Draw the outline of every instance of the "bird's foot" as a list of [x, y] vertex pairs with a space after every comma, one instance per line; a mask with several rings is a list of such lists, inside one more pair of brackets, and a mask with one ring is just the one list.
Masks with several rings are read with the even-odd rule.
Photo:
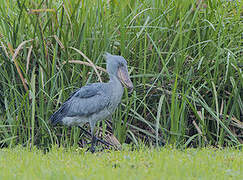
[[98, 138], [97, 137], [97, 141], [98, 141], [103, 144], [107, 146], [113, 146], [113, 144], [107, 142]]
[[86, 152], [90, 151], [92, 153], [96, 152], [95, 151], [95, 147], [94, 146], [92, 147], [93, 146], [89, 147], [86, 151]]
[[[98, 143], [99, 142], [103, 144], [104, 144], [104, 145], [109, 147], [110, 146], [114, 146], [114, 145], [101, 139], [97, 138], [96, 138]], [[90, 142], [86, 144], [91, 144], [93, 142]]]
[[[114, 145], [105, 141], [100, 139], [100, 138], [95, 137], [95, 142], [96, 140], [95, 144], [97, 141], [107, 146], [114, 146]], [[83, 128], [84, 127], [79, 126], [80, 129], [89, 135], [92, 136], [92, 134]], [[91, 141], [91, 143], [92, 143], [92, 142]], [[88, 144], [89, 144], [89, 143], [88, 142]]]
[[85, 151], [87, 152], [91, 152], [93, 154], [95, 152], [95, 148], [90, 147]]

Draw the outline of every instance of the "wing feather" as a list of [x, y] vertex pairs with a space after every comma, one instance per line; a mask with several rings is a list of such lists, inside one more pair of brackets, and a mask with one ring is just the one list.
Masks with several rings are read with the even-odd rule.
[[57, 124], [59, 122], [65, 117], [86, 116], [88, 116], [98, 112], [107, 107], [110, 101], [109, 90], [105, 85], [104, 83], [95, 83], [83, 87], [78, 90], [71, 95], [62, 105], [51, 117], [50, 120], [53, 125]]

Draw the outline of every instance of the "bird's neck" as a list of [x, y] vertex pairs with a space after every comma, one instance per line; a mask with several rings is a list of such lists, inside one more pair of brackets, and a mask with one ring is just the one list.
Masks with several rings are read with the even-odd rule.
[[111, 94], [111, 100], [112, 98], [111, 105], [111, 112], [113, 112], [121, 101], [121, 97], [122, 99], [124, 89], [122, 84], [119, 79], [115, 76], [110, 75], [110, 79], [109, 82], [108, 82]]
[[120, 81], [117, 76], [111, 75], [109, 77], [110, 79], [108, 83], [110, 84], [114, 92], [118, 93], [123, 94], [123, 86], [121, 82]]
[[122, 84], [118, 78], [118, 77], [113, 75], [109, 75], [109, 80], [110, 78], [109, 83], [112, 83], [110, 84], [114, 85], [118, 87], [122, 87], [123, 88]]

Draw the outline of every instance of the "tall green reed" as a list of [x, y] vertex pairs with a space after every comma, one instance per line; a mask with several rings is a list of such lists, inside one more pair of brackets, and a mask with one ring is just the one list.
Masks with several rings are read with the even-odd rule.
[[[132, 95], [125, 94], [121, 105], [113, 116], [113, 133], [122, 144], [132, 142], [137, 144], [141, 141], [145, 143], [160, 145], [166, 143], [170, 143], [180, 147], [190, 146], [221, 145], [239, 145], [243, 142], [241, 133], [242, 125], [241, 121], [243, 112], [242, 97], [242, 86], [243, 82], [242, 71], [240, 67], [242, 50], [240, 20], [242, 3], [234, 3], [219, 1], [196, 1], [187, 0], [182, 2], [177, 0], [153, 1], [100, 1], [36, 1], [20, 1], [1, 3], [0, 20], [1, 54], [0, 61], [1, 101], [0, 122], [0, 146], [14, 146], [21, 143], [26, 146], [35, 145], [42, 147], [48, 147], [55, 143], [78, 146], [80, 142], [80, 130], [76, 128], [52, 127], [48, 124], [48, 117], [67, 99], [71, 92], [87, 83], [100, 81], [92, 67], [84, 65], [88, 57], [95, 65], [104, 67], [103, 52], [107, 51], [116, 54], [121, 54], [127, 59], [135, 89]], [[100, 72], [103, 81], [107, 81], [107, 75]], [[104, 130], [107, 125], [103, 124]], [[78, 64], [73, 61], [78, 60]]]

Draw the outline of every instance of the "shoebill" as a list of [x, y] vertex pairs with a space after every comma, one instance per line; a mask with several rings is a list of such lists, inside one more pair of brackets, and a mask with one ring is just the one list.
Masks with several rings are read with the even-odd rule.
[[89, 123], [91, 130], [91, 135], [92, 137], [90, 151], [95, 153], [95, 146], [97, 139], [95, 135], [94, 129], [97, 122], [105, 119], [113, 113], [121, 101], [124, 91], [124, 87], [128, 88], [130, 93], [133, 89], [133, 85], [131, 81], [128, 73], [127, 62], [122, 56], [112, 55], [108, 53], [105, 53], [106, 65], [106, 69], [108, 73], [109, 77], [109, 81], [106, 83], [93, 83], [82, 87], [71, 94], [71, 95], [61, 106], [50, 118], [50, 122], [54, 125], [59, 124], [70, 126], [78, 126], [82, 127], [84, 124]]

